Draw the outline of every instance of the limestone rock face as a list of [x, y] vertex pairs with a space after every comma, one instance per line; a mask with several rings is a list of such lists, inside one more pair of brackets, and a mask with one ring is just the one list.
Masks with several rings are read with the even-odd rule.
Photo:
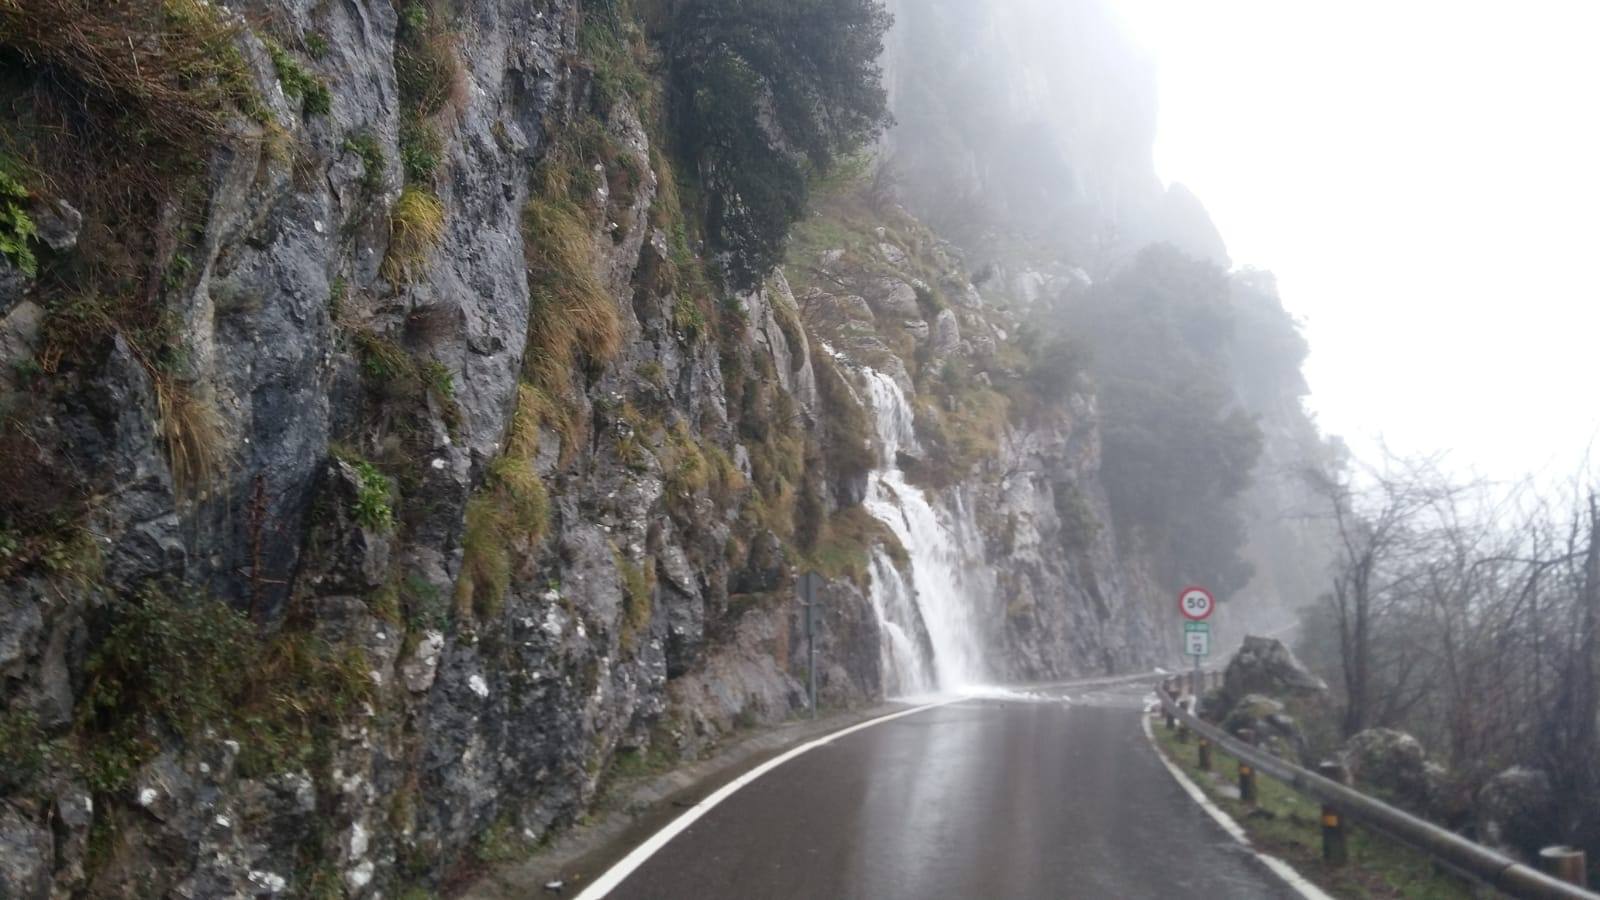
[[[411, 883], [434, 885], [492, 827], [534, 842], [585, 813], [616, 751], [652, 744], [690, 755], [734, 730], [788, 718], [803, 700], [803, 635], [790, 600], [796, 566], [791, 535], [749, 526], [756, 479], [802, 445], [753, 450], [775, 426], [803, 435], [821, 420], [814, 355], [782, 272], [726, 304], [739, 312], [717, 337], [685, 317], [692, 306], [661, 273], [670, 238], [650, 217], [658, 189], [647, 132], [629, 103], [599, 105], [591, 72], [577, 66], [577, 1], [465, 0], [452, 12], [450, 57], [461, 67], [438, 128], [438, 166], [427, 186], [442, 211], [438, 241], [402, 276], [387, 266], [401, 192], [412, 188], [396, 61], [401, 5], [267, 2], [210, 4], [224, 17], [240, 11], [239, 51], [254, 70], [273, 133], [228, 136], [191, 187], [201, 217], [160, 302], [182, 352], [182, 403], [205, 412], [209, 472], [198, 480], [176, 470], [172, 382], [136, 346], [121, 338], [45, 382], [27, 440], [0, 448], [6, 474], [71, 476], [94, 501], [69, 559], [12, 565], [13, 544], [0, 543], [0, 753], [67, 736], [86, 703], [87, 668], [115, 611], [149, 588], [235, 609], [267, 643], [286, 636], [274, 664], [288, 668], [325, 653], [362, 699], [294, 699], [338, 724], [273, 736], [293, 747], [242, 744], [229, 721], [164, 728], [123, 774], [127, 789], [89, 791], [71, 761], [47, 755], [0, 775], [0, 896], [284, 896], [340, 888], [350, 897], [395, 896]], [[594, 275], [618, 318], [617, 353], [572, 372], [571, 397], [529, 393], [530, 245], [524, 229], [535, 170], [566, 122], [593, 114], [608, 150], [581, 163], [595, 178]], [[826, 703], [859, 706], [881, 698], [878, 631], [863, 589], [834, 579], [818, 664]], [[0, 401], [26, 396], [48, 306], [30, 297], [40, 284], [0, 261]], [[487, 530], [484, 508], [510, 479], [542, 486], [544, 533]], [[328, 87], [328, 112], [307, 115], [276, 84], [267, 38]], [[37, 210], [43, 252], [67, 254], [87, 239], [78, 210], [57, 202]], [[502, 460], [517, 416], [536, 417], [524, 467], [509, 476]], [[40, 496], [14, 509], [47, 524], [73, 496]], [[905, 283], [870, 294], [919, 319], [915, 288]], [[106, 820], [119, 822], [114, 853], [89, 854], [89, 835]], [[823, 515], [851, 501], [814, 465]], [[861, 292], [850, 309], [870, 329], [873, 306]]]
[[[873, 239], [864, 253], [885, 270], [853, 279], [847, 251], [824, 251], [815, 267], [835, 281], [831, 308], [778, 270], [752, 290], [700, 298], [669, 275], [686, 252], [662, 223], [649, 129], [580, 64], [578, 0], [460, 0], [452, 5], [450, 57], [461, 67], [438, 116], [438, 165], [424, 187], [439, 206], [438, 241], [400, 271], [391, 263], [417, 151], [395, 58], [413, 4], [225, 0], [205, 5], [239, 24], [238, 50], [254, 75], [264, 121], [236, 123], [183, 195], [201, 214], [182, 235], [183, 259], [149, 301], [175, 353], [159, 359], [122, 333], [39, 379], [28, 369], [51, 331], [41, 282], [0, 261], [0, 400], [31, 403], [27, 440], [0, 431], [6, 512], [33, 528], [25, 542], [0, 537], [0, 896], [400, 896], [409, 886], [437, 887], [489, 832], [536, 843], [590, 811], [618, 751], [647, 748], [693, 758], [737, 730], [787, 719], [805, 702], [805, 632], [791, 587], [825, 526], [844, 525], [865, 494], [863, 466], [840, 472], [805, 448], [836, 440], [861, 464], [867, 438], [829, 429], [863, 401], [848, 361], [876, 367], [915, 398], [918, 416], [952, 415], [942, 453], [967, 455], [925, 486], [942, 509], [966, 513], [972, 543], [998, 574], [979, 614], [999, 681], [1149, 669], [1163, 654], [1156, 584], [1118, 549], [1100, 476], [1098, 406], [1087, 387], [1028, 419], [1005, 416], [999, 350], [1017, 323], [975, 288], [958, 251], [929, 235]], [[544, 246], [525, 232], [536, 171], [574, 117], [594, 116], [592, 172], [592, 275], [616, 320], [615, 350], [574, 361], [559, 392], [534, 384], [530, 332], [550, 310], [528, 281]], [[93, 674], [113, 666], [106, 635], [148, 625], [133, 615], [151, 595], [231, 615], [267, 654], [207, 674], [220, 683], [248, 674], [255, 691], [176, 676], [199, 694], [139, 718], [150, 730], [88, 761], [15, 748], [71, 747], [93, 712]], [[862, 706], [883, 699], [882, 642], [862, 565], [847, 552], [824, 586], [816, 671], [825, 706]], [[80, 253], [96, 234], [70, 203], [38, 211], [47, 253]], [[327, 112], [312, 113], [284, 92], [274, 54], [286, 52], [328, 88]], [[932, 375], [961, 382], [979, 404], [916, 389]], [[838, 311], [836, 332], [810, 318], [827, 307]], [[255, 722], [264, 705], [293, 723]]]

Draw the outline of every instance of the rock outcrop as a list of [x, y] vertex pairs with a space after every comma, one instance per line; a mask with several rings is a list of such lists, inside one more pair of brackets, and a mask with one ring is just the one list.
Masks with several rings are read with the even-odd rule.
[[1219, 723], [1231, 734], [1249, 728], [1255, 739], [1277, 755], [1300, 764], [1313, 766], [1321, 760], [1315, 756], [1328, 748], [1306, 732], [1308, 721], [1320, 720], [1327, 715], [1327, 685], [1305, 668], [1279, 640], [1248, 635], [1225, 669], [1222, 685], [1201, 697], [1200, 715]]
[[1514, 766], [1494, 775], [1478, 792], [1473, 804], [1479, 839], [1493, 846], [1520, 853], [1531, 860], [1540, 849], [1556, 843], [1560, 831], [1555, 816], [1555, 800], [1548, 773], [1523, 766]]
[[[392, 896], [409, 884], [436, 885], [489, 842], [534, 845], [590, 808], [621, 751], [693, 758], [733, 731], [785, 718], [805, 703], [805, 632], [792, 581], [803, 566], [825, 573], [817, 674], [825, 706], [862, 706], [883, 698], [882, 642], [865, 557], [892, 544], [855, 515], [872, 465], [855, 366], [890, 372], [914, 397], [927, 452], [906, 464], [943, 506], [968, 512], [997, 586], [981, 613], [999, 678], [1031, 678], [1147, 667], [1160, 652], [1150, 585], [1120, 555], [1105, 520], [1094, 395], [1085, 388], [1018, 413], [999, 389], [1017, 383], [1014, 318], [987, 304], [949, 245], [871, 236], [874, 276], [844, 290], [795, 294], [781, 270], [750, 291], [728, 291], [707, 280], [652, 127], [581, 44], [578, 3], [465, 0], [447, 21], [428, 5], [242, 2], [195, 5], [187, 25], [228, 79], [228, 115], [209, 110], [171, 173], [152, 170], [142, 208], [109, 210], [95, 173], [38, 182], [39, 275], [0, 263], [0, 478], [0, 889], [7, 896]], [[6, 57], [22, 109], [67, 83]], [[812, 304], [838, 308], [838, 331], [820, 328]]]
[[1358, 785], [1376, 790], [1379, 796], [1404, 808], [1425, 816], [1438, 813], [1444, 772], [1442, 767], [1428, 760], [1425, 748], [1415, 737], [1404, 732], [1386, 728], [1372, 728], [1357, 733], [1348, 740], [1342, 755], [1352, 777]]
[[1253, 693], [1276, 697], [1316, 696], [1328, 691], [1325, 682], [1305, 668], [1282, 642], [1274, 638], [1247, 636], [1226, 667], [1222, 689], [1223, 705], [1231, 708], [1233, 700]]

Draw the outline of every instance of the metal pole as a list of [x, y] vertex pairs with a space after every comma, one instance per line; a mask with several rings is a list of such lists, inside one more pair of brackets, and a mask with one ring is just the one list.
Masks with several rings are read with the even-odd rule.
[[[1339, 810], [1324, 800], [1321, 813], [1323, 852], [1324, 861], [1331, 865], [1342, 866], [1348, 862], [1347, 834]], [[1318, 773], [1324, 777], [1342, 784], [1348, 784], [1349, 779], [1348, 770], [1339, 762], [1329, 760], [1319, 764]]]
[[1587, 888], [1587, 876], [1586, 855], [1583, 850], [1567, 846], [1553, 846], [1542, 849], [1539, 854], [1542, 867], [1549, 874], [1566, 882], [1582, 887]]
[[808, 647], [808, 667], [810, 710], [811, 718], [815, 719], [817, 715], [817, 687], [815, 645], [815, 600], [806, 603]]
[[1204, 737], [1198, 737], [1198, 766], [1201, 771], [1209, 772], [1212, 771], [1212, 758], [1210, 741]]
[[806, 572], [799, 577], [798, 584], [799, 593], [805, 613], [805, 627], [807, 639], [808, 695], [811, 719], [817, 718], [817, 688], [815, 642], [816, 625], [815, 620], [816, 592], [821, 576], [814, 572]]
[[1254, 767], [1299, 792], [1324, 801], [1333, 801], [1343, 812], [1342, 818], [1352, 819], [1395, 840], [1412, 845], [1441, 863], [1514, 897], [1536, 898], [1569, 898], [1573, 900], [1600, 900], [1600, 896], [1454, 834], [1321, 776], [1288, 763], [1253, 746], [1253, 735], [1237, 739], [1180, 709], [1172, 698], [1162, 695], [1163, 707], [1188, 727], [1236, 757], [1250, 761]]
[[[1257, 801], [1257, 785], [1255, 769], [1247, 762], [1241, 758], [1238, 763], [1238, 785], [1241, 802], [1247, 805], [1255, 805]], [[1240, 739], [1247, 744], [1254, 745], [1254, 734], [1252, 730], [1247, 728], [1241, 728], [1237, 733]]]

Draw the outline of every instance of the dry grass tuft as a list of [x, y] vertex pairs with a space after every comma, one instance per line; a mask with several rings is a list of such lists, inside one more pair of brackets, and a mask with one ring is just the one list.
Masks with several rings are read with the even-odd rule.
[[170, 469], [178, 496], [192, 499], [212, 483], [229, 459], [225, 427], [213, 404], [197, 397], [187, 388], [167, 378], [157, 376], [155, 380], [158, 427], [167, 450]]
[[390, 243], [380, 271], [384, 277], [395, 284], [415, 281], [425, 266], [428, 256], [444, 235], [444, 209], [439, 199], [428, 190], [414, 186], [407, 186], [390, 211]]
[[497, 613], [511, 584], [514, 549], [535, 546], [543, 539], [549, 527], [550, 505], [548, 490], [532, 464], [538, 449], [538, 431], [552, 407], [545, 396], [530, 384], [519, 386], [518, 405], [507, 436], [505, 453], [490, 465], [487, 483], [467, 505], [463, 568], [456, 586], [456, 606], [461, 615], [489, 616]]
[[141, 120], [158, 124], [163, 137], [174, 145], [213, 139], [225, 131], [230, 107], [258, 117], [262, 114], [251, 75], [236, 44], [242, 30], [202, 0], [29, 0], [0, 0], [0, 46], [16, 52], [31, 66], [50, 68], [94, 94], [112, 100]]
[[544, 198], [531, 200], [524, 214], [525, 249], [532, 303], [527, 363], [534, 383], [551, 396], [564, 396], [580, 354], [597, 361], [612, 360], [620, 348], [623, 332], [617, 304], [603, 286], [597, 272], [592, 234], [584, 212], [572, 200]]

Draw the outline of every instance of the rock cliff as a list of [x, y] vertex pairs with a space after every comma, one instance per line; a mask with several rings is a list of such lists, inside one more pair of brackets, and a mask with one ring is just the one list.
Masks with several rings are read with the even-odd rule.
[[[1097, 398], [1073, 355], [1040, 334], [1010, 281], [975, 284], [968, 251], [907, 213], [921, 195], [846, 173], [799, 228], [785, 264], [743, 291], [722, 285], [703, 240], [701, 173], [675, 173], [655, 47], [613, 4], [568, 0], [131, 2], [110, 8], [67, 0], [0, 1], [0, 95], [19, 114], [0, 147], [0, 202], [28, 258], [8, 250], [0, 269], [0, 891], [4, 896], [373, 896], [450, 883], [579, 819], [620, 767], [696, 756], [731, 733], [793, 715], [805, 702], [804, 624], [791, 587], [799, 570], [824, 574], [817, 672], [824, 707], [866, 706], [897, 687], [888, 626], [906, 626], [910, 656], [938, 669], [926, 614], [888, 609], [885, 582], [910, 578], [918, 552], [863, 506], [875, 478], [892, 469], [985, 580], [964, 598], [988, 680], [1014, 680], [1127, 670], [1159, 660], [1158, 584], [1115, 540], [1102, 484]], [[1076, 157], [1084, 204], [1134, 191], [1141, 217], [1164, 202], [1148, 166], [1148, 128], [1124, 140], [1144, 155], [1103, 171], [1093, 157]], [[895, 452], [874, 429], [873, 373], [890, 378], [913, 412], [913, 440]]]

